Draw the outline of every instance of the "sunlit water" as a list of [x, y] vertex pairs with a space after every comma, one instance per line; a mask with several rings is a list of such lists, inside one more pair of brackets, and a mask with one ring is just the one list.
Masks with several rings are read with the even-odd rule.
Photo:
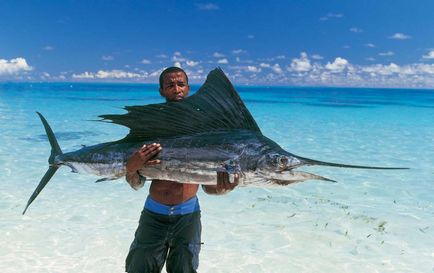
[[[239, 91], [263, 132], [291, 153], [314, 159], [341, 163], [412, 168], [404, 171], [383, 171], [312, 167], [305, 169], [338, 181], [334, 183], [310, 181], [286, 187], [270, 188], [238, 188], [228, 195], [216, 197], [200, 192], [203, 230], [199, 272], [434, 272], [434, 91], [427, 90], [239, 87]], [[91, 121], [101, 114], [122, 113], [122, 106], [162, 102], [155, 85], [86, 84], [0, 84], [0, 272], [123, 272], [125, 260], [149, 186], [135, 192], [122, 180], [95, 184], [96, 176], [72, 173], [66, 167], [59, 170], [25, 215], [20, 215], [28, 199], [46, 170], [50, 147], [36, 111], [43, 113], [55, 132], [63, 151], [72, 151], [81, 147], [122, 138], [128, 131], [120, 126]]]

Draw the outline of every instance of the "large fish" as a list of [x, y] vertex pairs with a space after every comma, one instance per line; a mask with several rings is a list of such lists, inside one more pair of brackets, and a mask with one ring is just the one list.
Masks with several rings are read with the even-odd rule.
[[101, 115], [102, 121], [116, 123], [130, 128], [129, 134], [121, 140], [91, 146], [69, 153], [63, 153], [46, 119], [39, 112], [38, 114], [45, 128], [51, 147], [51, 154], [48, 160], [49, 168], [30, 198], [23, 213], [24, 214], [29, 206], [49, 181], [59, 167], [68, 166], [75, 172], [85, 172], [104, 177], [97, 181], [116, 179], [125, 176], [125, 164], [130, 155], [145, 144], [161, 143], [163, 150], [155, 157], [162, 162], [156, 165], [146, 165], [138, 172], [149, 179], [157, 179], [177, 181], [183, 183], [193, 183], [211, 185], [216, 184], [218, 172], [225, 172], [231, 175], [239, 174], [239, 186], [247, 186], [286, 185], [311, 179], [333, 181], [318, 175], [296, 170], [300, 166], [317, 165], [352, 168], [379, 169], [406, 169], [404, 168], [370, 167], [332, 163], [314, 160], [294, 155], [284, 150], [276, 143], [263, 135], [254, 119], [222, 70], [218, 68], [210, 72], [204, 85], [193, 95], [180, 102], [171, 102], [141, 106], [126, 106], [127, 113], [119, 115]]

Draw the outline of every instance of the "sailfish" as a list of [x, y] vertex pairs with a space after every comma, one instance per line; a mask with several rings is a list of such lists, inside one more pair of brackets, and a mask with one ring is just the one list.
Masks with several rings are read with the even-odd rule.
[[51, 147], [51, 153], [48, 160], [49, 168], [28, 201], [23, 214], [60, 167], [69, 166], [73, 172], [94, 174], [101, 177], [98, 181], [118, 179], [126, 174], [126, 163], [130, 155], [144, 145], [160, 143], [163, 149], [154, 159], [159, 160], [161, 164], [144, 165], [139, 171], [140, 175], [147, 178], [208, 185], [216, 185], [218, 172], [227, 172], [231, 177], [238, 175], [238, 186], [258, 186], [287, 185], [308, 180], [336, 181], [312, 173], [296, 170], [300, 167], [316, 165], [334, 167], [392, 170], [408, 168], [361, 166], [326, 162], [302, 157], [288, 152], [262, 133], [258, 125], [224, 72], [219, 67], [209, 73], [205, 82], [196, 93], [180, 102], [170, 102], [146, 105], [124, 107], [126, 114], [100, 115], [100, 121], [117, 124], [128, 127], [130, 131], [125, 137], [119, 140], [85, 147], [73, 152], [63, 153], [50, 126], [42, 114], [38, 113], [47, 134]]

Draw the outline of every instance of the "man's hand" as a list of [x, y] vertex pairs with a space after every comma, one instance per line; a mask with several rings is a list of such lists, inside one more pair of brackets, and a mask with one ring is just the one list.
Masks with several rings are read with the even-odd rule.
[[239, 175], [237, 174], [234, 175], [234, 181], [231, 183], [229, 179], [229, 174], [225, 172], [217, 172], [217, 185], [203, 185], [202, 187], [204, 191], [208, 194], [221, 195], [225, 194], [231, 191], [238, 185], [239, 179]]
[[140, 180], [140, 178], [137, 172], [139, 170], [146, 164], [157, 164], [161, 162], [158, 160], [151, 160], [154, 156], [158, 154], [162, 149], [161, 145], [156, 143], [152, 143], [154, 144], [145, 145], [141, 148], [132, 154], [128, 160], [126, 166], [126, 179], [132, 188], [136, 190], [143, 186], [143, 184]]

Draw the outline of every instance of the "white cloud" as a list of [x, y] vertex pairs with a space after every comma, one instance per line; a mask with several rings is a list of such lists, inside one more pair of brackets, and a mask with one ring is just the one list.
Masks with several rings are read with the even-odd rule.
[[108, 78], [114, 78], [118, 79], [123, 78], [138, 78], [142, 77], [141, 75], [136, 73], [128, 72], [121, 70], [115, 70], [107, 71], [101, 70], [97, 72], [96, 77], [97, 78], [103, 79]]
[[225, 58], [221, 59], [216, 62], [219, 64], [228, 64], [229, 63], [227, 59]]
[[176, 62], [172, 65], [176, 67], [182, 68], [181, 63], [180, 62]]
[[187, 60], [186, 63], [187, 65], [193, 67], [199, 64], [199, 62], [196, 62], [191, 60]]
[[236, 55], [243, 54], [247, 53], [248, 52], [242, 49], [235, 49], [237, 50], [232, 50], [232, 53]]
[[372, 43], [368, 43], [364, 45], [367, 47], [374, 48], [377, 47]]
[[256, 37], [253, 35], [248, 35], [247, 38], [250, 39], [254, 39]]
[[325, 67], [325, 68], [329, 70], [333, 73], [339, 73], [343, 71], [344, 69], [348, 67], [349, 63], [346, 59], [339, 57], [337, 57], [334, 61], [333, 63], [328, 62]]
[[126, 79], [139, 78], [143, 77], [143, 75], [136, 73], [129, 72], [121, 70], [114, 70], [108, 71], [100, 70], [96, 73], [88, 72], [87, 71], [83, 73], [79, 74], [74, 74], [71, 76], [75, 79]]
[[363, 30], [356, 27], [352, 27], [351, 29], [350, 27], [350, 32], [359, 33], [363, 32]]
[[147, 59], [144, 59], [140, 62], [143, 64], [151, 64], [151, 61]]
[[317, 60], [321, 60], [324, 58], [320, 55], [318, 54], [314, 54], [310, 56], [312, 59]]
[[168, 56], [164, 54], [160, 54], [155, 57], [159, 58], [164, 59], [168, 58]]
[[103, 56], [100, 58], [104, 61], [110, 61], [114, 60], [113, 56]]
[[46, 45], [43, 49], [47, 51], [51, 51], [54, 50], [54, 47], [50, 46], [51, 45]]
[[84, 72], [80, 74], [74, 74], [71, 76], [75, 79], [94, 79], [95, 77], [95, 75], [93, 73], [89, 72], [85, 71], [87, 72]]
[[259, 66], [263, 68], [269, 68], [272, 66], [270, 64], [264, 63], [260, 63]]
[[386, 51], [388, 52], [381, 52], [377, 54], [380, 56], [393, 56], [394, 54], [394, 52], [390, 51]]
[[172, 57], [172, 61], [177, 62], [185, 62], [186, 60], [183, 56], [182, 58], [182, 54], [179, 52], [174, 52], [174, 53]]
[[425, 56], [424, 54], [422, 58], [425, 59], [434, 59], [434, 50], [431, 50], [431, 51], [426, 54]]
[[393, 63], [388, 64], [390, 65], [386, 65], [378, 64], [370, 66], [363, 67], [360, 69], [364, 72], [376, 74], [385, 75], [390, 75], [394, 73], [399, 73], [400, 71], [400, 67], [397, 65]]
[[213, 55], [214, 58], [221, 58], [225, 57], [225, 55], [221, 53], [217, 52], [214, 52]]
[[368, 57], [367, 59], [366, 57], [366, 60], [371, 61], [375, 61], [376, 59], [372, 57]]
[[252, 72], [257, 73], [261, 72], [261, 68], [259, 68], [255, 66], [248, 66], [246, 67], [248, 72]]
[[343, 17], [345, 15], [338, 13], [329, 13], [325, 16], [320, 17], [321, 22], [322, 21], [326, 21], [332, 18], [338, 18], [338, 19]]
[[411, 37], [411, 36], [401, 33], [397, 33], [393, 34], [394, 35], [387, 37], [390, 39], [403, 40], [412, 38]]
[[199, 10], [218, 10], [220, 9], [218, 5], [211, 3], [199, 3], [196, 5]]
[[308, 57], [306, 53], [304, 52], [303, 51], [300, 55], [300, 58], [296, 58], [292, 59], [291, 66], [290, 64], [291, 69], [290, 69], [291, 71], [300, 72], [306, 72], [310, 70], [311, 70], [312, 66]]
[[272, 70], [276, 73], [279, 74], [283, 73], [283, 71], [279, 64], [275, 64], [272, 66]]
[[20, 58], [15, 58], [10, 60], [2, 59], [0, 59], [0, 75], [9, 75], [18, 74], [22, 72], [29, 71], [33, 70], [33, 68], [27, 64], [27, 63], [26, 59], [19, 57]]

